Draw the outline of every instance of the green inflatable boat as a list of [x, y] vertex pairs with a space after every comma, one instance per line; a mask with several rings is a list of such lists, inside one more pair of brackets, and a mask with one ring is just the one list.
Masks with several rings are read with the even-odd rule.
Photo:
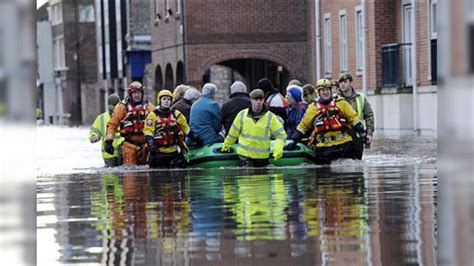
[[[208, 168], [231, 167], [238, 167], [240, 162], [236, 150], [238, 144], [234, 144], [229, 152], [223, 153], [221, 150], [223, 143], [217, 143], [190, 150], [186, 157], [189, 163], [189, 167]], [[276, 166], [296, 166], [304, 163], [313, 164], [315, 163], [314, 159], [315, 155], [313, 151], [304, 144], [298, 143], [298, 147], [294, 150], [284, 150], [283, 157], [278, 160], [274, 161], [271, 153], [269, 163]], [[273, 151], [273, 140], [271, 144]], [[289, 139], [285, 145], [289, 143]]]

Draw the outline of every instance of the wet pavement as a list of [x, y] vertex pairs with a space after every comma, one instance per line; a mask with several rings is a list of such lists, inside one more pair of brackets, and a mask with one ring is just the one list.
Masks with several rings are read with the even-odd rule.
[[364, 156], [363, 161], [345, 160], [338, 161], [329, 166], [306, 166], [287, 168], [250, 169], [195, 169], [175, 171], [151, 171], [145, 167], [108, 169], [93, 167], [60, 174], [42, 172], [37, 181], [37, 249], [38, 265], [68, 264], [147, 265], [383, 265], [436, 265], [436, 196], [437, 192], [436, 139], [406, 136], [393, 138], [378, 138]]

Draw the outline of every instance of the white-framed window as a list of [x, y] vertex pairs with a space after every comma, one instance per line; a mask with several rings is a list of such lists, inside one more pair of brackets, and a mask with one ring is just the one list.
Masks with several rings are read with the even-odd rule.
[[363, 40], [363, 19], [362, 8], [360, 5], [355, 8], [356, 30], [356, 60], [357, 72], [361, 73], [363, 70]]
[[331, 18], [330, 13], [326, 13], [323, 17], [324, 18], [323, 31], [324, 37], [323, 35], [324, 45], [324, 60], [325, 76], [331, 76], [332, 74], [332, 47], [331, 22]]
[[50, 7], [50, 20], [52, 25], [57, 25], [62, 23], [63, 21], [62, 8], [62, 4], [59, 2]]
[[95, 22], [94, 6], [92, 5], [80, 5], [79, 8], [79, 22]]
[[437, 39], [437, 0], [431, 0], [430, 3], [430, 13], [429, 11], [430, 17], [430, 38], [433, 39]]
[[155, 0], [154, 3], [155, 14], [155, 18], [160, 18], [158, 17], [162, 15], [159, 15], [160, 11], [160, 0]]
[[65, 59], [64, 37], [63, 35], [62, 35], [58, 36], [53, 39], [53, 55], [54, 65], [54, 69], [62, 69], [66, 68]]
[[347, 56], [347, 19], [346, 10], [345, 9], [339, 11], [339, 31], [340, 53], [340, 71], [345, 73], [348, 69]]
[[165, 5], [165, 10], [164, 8], [165, 12], [165, 17], [169, 17], [170, 16], [169, 11], [170, 7], [169, 0], [166, 0], [164, 1]]
[[181, 6], [180, 4], [181, 0], [176, 0], [176, 15], [180, 15], [181, 11]]

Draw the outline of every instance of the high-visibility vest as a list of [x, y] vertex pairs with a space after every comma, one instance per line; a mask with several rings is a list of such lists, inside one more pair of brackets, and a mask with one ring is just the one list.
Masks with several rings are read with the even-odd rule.
[[107, 124], [110, 120], [110, 116], [109, 112], [104, 112], [97, 117], [94, 122], [90, 130], [89, 135], [90, 140], [94, 134], [101, 139], [102, 153], [102, 158], [106, 159], [118, 157], [118, 151], [117, 147], [123, 142], [124, 138], [120, 136], [120, 132], [116, 132], [112, 144], [114, 148], [114, 154], [112, 155], [108, 154], [105, 150], [105, 143], [107, 132]]

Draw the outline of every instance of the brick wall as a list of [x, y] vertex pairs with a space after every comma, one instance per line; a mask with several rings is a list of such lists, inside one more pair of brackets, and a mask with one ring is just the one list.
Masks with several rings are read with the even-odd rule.
[[[165, 68], [168, 63], [173, 67], [174, 77], [176, 81], [176, 64], [181, 59], [186, 65], [186, 76], [189, 84], [200, 87], [203, 73], [213, 65], [226, 60], [235, 59], [257, 58], [272, 61], [285, 67], [290, 73], [290, 78], [309, 79], [308, 61], [307, 32], [303, 25], [306, 25], [306, 0], [291, 1], [279, 0], [264, 0], [258, 1], [248, 0], [238, 1], [196, 0], [185, 2], [185, 13], [186, 59], [184, 59], [180, 26], [182, 18], [171, 17], [166, 23], [162, 5], [161, 11], [162, 20], [158, 20], [158, 26], [153, 26], [156, 20], [152, 19], [153, 61], [154, 68], [160, 67], [164, 77]], [[171, 1], [173, 7], [175, 1]]]

